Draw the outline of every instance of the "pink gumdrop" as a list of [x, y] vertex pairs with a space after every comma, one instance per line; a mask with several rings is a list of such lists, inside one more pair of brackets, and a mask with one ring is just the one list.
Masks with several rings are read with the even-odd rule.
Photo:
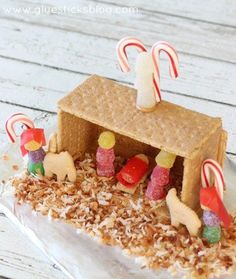
[[97, 172], [98, 176], [106, 177], [110, 177], [115, 175], [115, 170], [113, 165], [99, 165], [98, 163], [97, 168]]
[[106, 165], [113, 164], [115, 157], [114, 151], [111, 147], [111, 149], [106, 149], [99, 147], [98, 147], [96, 155], [96, 161], [102, 165]]
[[169, 183], [170, 169], [164, 168], [157, 165], [154, 169], [151, 176], [151, 180], [154, 185], [158, 185], [163, 186], [167, 185]]
[[99, 147], [98, 147], [96, 155], [97, 168], [97, 172], [98, 176], [109, 177], [113, 176], [115, 175], [115, 171], [113, 163], [115, 159], [114, 149], [106, 149]]
[[165, 186], [155, 185], [151, 182], [153, 181], [149, 181], [148, 186], [146, 192], [146, 197], [151, 200], [160, 200], [164, 199], [166, 195]]

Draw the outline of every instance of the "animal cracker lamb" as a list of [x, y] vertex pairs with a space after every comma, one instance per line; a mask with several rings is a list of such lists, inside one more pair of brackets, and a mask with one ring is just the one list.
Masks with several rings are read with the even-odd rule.
[[76, 170], [73, 159], [69, 152], [65, 151], [58, 154], [51, 153], [51, 152], [47, 153], [44, 159], [43, 165], [44, 165], [45, 172], [45, 176], [51, 178], [55, 173], [58, 181], [62, 181], [66, 179], [66, 175], [71, 183], [76, 181]]
[[180, 224], [184, 224], [187, 228], [190, 234], [190, 235], [195, 236], [197, 235], [201, 226], [201, 222], [197, 214], [190, 208], [180, 201], [178, 197], [177, 196], [177, 192], [175, 188], [171, 188], [173, 189], [170, 189], [166, 197], [166, 202], [170, 212], [171, 220], [171, 224], [176, 227], [179, 227]]

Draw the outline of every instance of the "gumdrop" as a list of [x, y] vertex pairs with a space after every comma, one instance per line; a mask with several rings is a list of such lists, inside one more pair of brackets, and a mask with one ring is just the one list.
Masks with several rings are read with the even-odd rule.
[[221, 227], [219, 226], [214, 227], [206, 226], [205, 226], [203, 230], [202, 236], [204, 237], [202, 238], [206, 238], [208, 242], [212, 244], [215, 243], [219, 242], [221, 238]]
[[151, 176], [151, 180], [152, 184], [156, 185], [163, 186], [167, 185], [169, 183], [170, 171], [169, 169], [161, 167], [157, 165], [154, 169]]
[[217, 215], [211, 211], [207, 210], [206, 209], [203, 213], [203, 221], [206, 226], [215, 227], [220, 225], [220, 221]]
[[110, 149], [114, 147], [115, 143], [115, 136], [112, 132], [108, 131], [104, 131], [106, 132], [102, 132], [99, 137], [98, 142], [99, 146], [102, 148], [106, 149]]
[[153, 200], [163, 200], [166, 196], [166, 194], [165, 187], [157, 185], [152, 184], [151, 180], [148, 184], [148, 186], [145, 194], [148, 199]]
[[161, 166], [161, 167], [169, 169], [173, 167], [176, 157], [176, 155], [165, 151], [161, 150], [157, 156], [156, 157], [156, 161], [157, 165]]

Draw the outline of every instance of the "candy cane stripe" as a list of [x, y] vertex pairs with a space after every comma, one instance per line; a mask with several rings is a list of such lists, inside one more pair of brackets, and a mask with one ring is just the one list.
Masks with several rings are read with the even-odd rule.
[[[171, 63], [169, 68], [171, 77], [174, 78], [178, 77], [179, 73], [178, 66], [178, 57], [176, 52], [172, 46], [169, 43], [162, 41], [158, 42], [153, 46], [157, 45], [158, 47], [159, 45], [159, 54], [162, 51], [164, 51], [168, 56]], [[154, 60], [156, 59], [154, 58], [153, 58]], [[165, 49], [166, 47], [167, 49]], [[166, 50], [168, 49], [168, 51]]]
[[21, 113], [16, 113], [9, 117], [5, 124], [6, 131], [9, 138], [12, 143], [14, 143], [16, 140], [17, 136], [15, 132], [14, 127], [15, 123], [22, 123], [27, 129], [32, 128], [34, 128], [34, 124], [25, 114]]
[[155, 90], [157, 97], [156, 95], [157, 102], [160, 102], [162, 100], [161, 95], [161, 93], [159, 89], [160, 89], [160, 87], [157, 83], [156, 79], [155, 78], [153, 74], [153, 78], [154, 92]]
[[[170, 68], [171, 77], [176, 78], [179, 76], [178, 61], [178, 56], [175, 50], [169, 43], [165, 42], [161, 42], [162, 44], [167, 46], [171, 51], [172, 49], [172, 55], [169, 55], [171, 54], [165, 51], [168, 55], [171, 61], [171, 65], [173, 66]], [[172, 67], [174, 71], [172, 73]]]
[[178, 63], [178, 57], [176, 52], [172, 46], [168, 43], [163, 41], [159, 41], [152, 46], [152, 51], [151, 49], [154, 68], [154, 88], [156, 95], [156, 99], [158, 103], [161, 100], [160, 95], [160, 71], [159, 66], [160, 68], [159, 62], [159, 58], [161, 50], [162, 51], [166, 53], [169, 59], [169, 66], [170, 76], [173, 78], [177, 78], [179, 74]]
[[215, 186], [219, 195], [222, 200], [223, 198], [223, 193], [225, 182], [223, 172], [221, 167], [216, 161], [211, 159], [208, 159], [204, 161], [202, 166], [201, 173], [202, 187], [210, 187], [211, 185], [210, 183], [211, 175], [210, 171], [212, 171], [214, 175], [215, 179]]
[[147, 51], [147, 50], [143, 43], [139, 40], [133, 37], [125, 37], [118, 42], [117, 47], [117, 54], [120, 67], [123, 72], [129, 72], [130, 70], [128, 59], [126, 51], [126, 48], [131, 46], [136, 48], [136, 50], [140, 52], [144, 52]]
[[[153, 45], [151, 51], [154, 68], [153, 81], [153, 87], [155, 95], [156, 101], [159, 102], [161, 101], [160, 78], [160, 65], [159, 60], [160, 52], [162, 51], [166, 53], [169, 60], [169, 70], [171, 78], [177, 78], [179, 74], [178, 63], [178, 56], [174, 48], [168, 43], [164, 41], [159, 41]], [[130, 68], [126, 51], [126, 48], [131, 46], [136, 48], [137, 51], [142, 52], [146, 52], [147, 50], [143, 43], [139, 40], [133, 37], [125, 37], [118, 42], [117, 47], [117, 55], [120, 67], [123, 72], [129, 72]]]

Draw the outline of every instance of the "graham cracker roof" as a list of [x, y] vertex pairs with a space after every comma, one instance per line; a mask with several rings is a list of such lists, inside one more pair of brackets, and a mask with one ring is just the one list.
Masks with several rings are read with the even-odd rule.
[[136, 90], [99, 76], [93, 75], [68, 95], [59, 101], [58, 105], [61, 110], [79, 117], [118, 133], [129, 137], [157, 148], [162, 149], [180, 156], [190, 158], [194, 151], [198, 150], [209, 136], [221, 126], [221, 119], [208, 116], [165, 101], [160, 102], [154, 111], [148, 113], [142, 112], [136, 108]]

